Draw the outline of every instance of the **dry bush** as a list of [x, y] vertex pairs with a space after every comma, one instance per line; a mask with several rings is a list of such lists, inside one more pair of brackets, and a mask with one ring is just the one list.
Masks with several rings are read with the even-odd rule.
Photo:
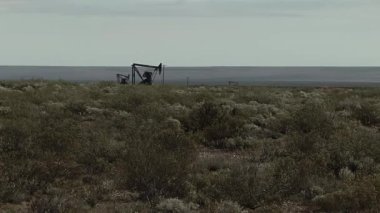
[[167, 199], [160, 201], [160, 203], [156, 206], [156, 210], [159, 212], [166, 213], [195, 213], [198, 208], [198, 205], [191, 203], [186, 203], [176, 198], [169, 198], [171, 199]]
[[366, 101], [362, 101], [360, 107], [353, 109], [353, 117], [359, 120], [363, 125], [368, 126], [378, 126], [380, 123], [380, 111], [378, 107], [372, 103], [370, 103]]
[[219, 203], [218, 202], [215, 212], [218, 213], [246, 213], [249, 211], [244, 211], [243, 209], [238, 203], [230, 201], [223, 201]]
[[[229, 87], [176, 87], [115, 85], [111, 83], [79, 84], [60, 82], [31, 81], [27, 82], [0, 82], [0, 203], [19, 203], [31, 201], [36, 212], [74, 211], [83, 209], [126, 212], [139, 211], [179, 211], [190, 208], [191, 202], [199, 204], [199, 211], [231, 210], [231, 212], [254, 209], [281, 211], [282, 204], [290, 203], [291, 209], [308, 209], [307, 204], [323, 211], [378, 211], [380, 159], [379, 104], [380, 96], [377, 89], [329, 89]], [[207, 153], [218, 147], [222, 157], [196, 161], [197, 151], [195, 145], [200, 145]], [[111, 200], [112, 194], [128, 191], [136, 193], [135, 199]], [[49, 187], [59, 188], [63, 193], [49, 193]], [[103, 180], [115, 183], [103, 188]], [[113, 200], [113, 204], [99, 202]], [[180, 199], [164, 199], [175, 197]]]
[[189, 113], [189, 117], [183, 122], [186, 128], [190, 131], [197, 132], [201, 134], [201, 141], [207, 146], [219, 148], [227, 148], [228, 139], [238, 136], [242, 129], [243, 129], [244, 121], [239, 114], [237, 109], [227, 109], [223, 107], [223, 105], [211, 102], [203, 102], [199, 107], [195, 108]]
[[313, 200], [322, 210], [327, 211], [345, 211], [356, 212], [366, 210], [375, 210], [379, 208], [380, 196], [379, 190], [380, 188], [380, 180], [379, 176], [374, 176], [376, 177], [371, 177], [352, 182], [346, 185], [340, 190], [335, 191], [327, 194], [318, 196]]
[[32, 201], [31, 206], [31, 208], [32, 212], [41, 213], [53, 213], [74, 212], [81, 212], [85, 211], [86, 207], [86, 206], [77, 199], [75, 198], [59, 194], [55, 194], [57, 195], [46, 195], [36, 199]]
[[[191, 142], [184, 134], [181, 130], [165, 129], [161, 129], [157, 132], [157, 127], [147, 124], [138, 128], [137, 137], [132, 138], [127, 143], [124, 154], [123, 163], [125, 166], [125, 181], [128, 188], [138, 191], [142, 193], [142, 198], [150, 200], [159, 196], [183, 197], [187, 193], [185, 184], [195, 158], [195, 147]], [[151, 131], [153, 135], [146, 134]]]

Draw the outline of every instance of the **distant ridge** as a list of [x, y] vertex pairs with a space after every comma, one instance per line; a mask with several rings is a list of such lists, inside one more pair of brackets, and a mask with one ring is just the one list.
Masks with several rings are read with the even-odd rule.
[[[272, 66], [273, 67], [225, 66], [193, 67], [169, 67], [166, 68], [166, 82], [174, 84], [185, 84], [188, 76], [190, 80], [190, 84], [199, 84], [226, 85], [228, 81], [234, 81], [238, 82], [242, 85], [268, 85], [289, 86], [293, 85], [306, 86], [335, 86], [376, 86], [380, 85], [380, 67], [361, 66], [355, 67], [345, 67], [323, 66], [319, 67], [303, 66], [286, 67]], [[0, 80], [18, 80], [37, 79], [56, 80], [79, 81], [114, 81], [117, 73], [130, 73], [130, 67], [114, 66], [0, 66]]]

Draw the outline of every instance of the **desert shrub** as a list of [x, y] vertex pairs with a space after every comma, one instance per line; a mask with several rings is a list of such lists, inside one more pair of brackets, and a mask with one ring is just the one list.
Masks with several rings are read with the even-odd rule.
[[16, 203], [21, 202], [38, 192], [44, 191], [49, 185], [54, 183], [58, 178], [65, 179], [72, 179], [76, 178], [75, 170], [72, 166], [67, 163], [50, 161], [50, 162], [39, 161], [31, 159], [23, 159], [12, 163], [14, 164], [4, 166], [1, 170], [2, 170], [2, 177], [0, 181], [0, 201]]
[[164, 101], [164, 102], [170, 104], [168, 105], [173, 105], [179, 103], [186, 105], [191, 105], [193, 102], [192, 96], [183, 88], [172, 87], [168, 86], [169, 87], [162, 87], [160, 91], [160, 100]]
[[80, 202], [76, 199], [72, 197], [67, 196], [60, 194], [57, 194], [53, 195], [45, 195], [32, 201], [31, 205], [31, 209], [33, 212], [42, 213], [53, 213], [72, 212], [77, 212], [84, 211], [85, 209], [82, 203]]
[[302, 157], [305, 155], [315, 152], [319, 147], [321, 144], [325, 144], [326, 143], [326, 139], [322, 138], [317, 132], [312, 132], [314, 133], [304, 134], [295, 134], [293, 133], [289, 138], [289, 140], [291, 140], [288, 145], [288, 149], [294, 149], [291, 152]]
[[359, 127], [341, 130], [336, 132], [330, 142], [327, 146], [329, 161], [328, 167], [332, 169], [338, 177], [341, 169], [348, 168], [353, 172], [357, 174], [366, 175], [375, 173], [375, 162], [379, 162], [380, 149], [379, 136], [380, 135], [373, 130]]
[[39, 124], [39, 131], [34, 135], [33, 139], [35, 144], [42, 152], [46, 152], [51, 153], [57, 156], [68, 157], [76, 151], [79, 145], [80, 137], [80, 132], [78, 126], [76, 122], [70, 119], [65, 119], [58, 122], [55, 120], [53, 116], [42, 117]]
[[[130, 110], [134, 110], [137, 109], [145, 104], [147, 104], [153, 101], [153, 99], [149, 96], [142, 94], [142, 92], [134, 92], [130, 94], [129, 94], [127, 102], [129, 107], [130, 107]], [[143, 88], [146, 89], [148, 88]]]
[[367, 101], [362, 101], [359, 107], [353, 109], [353, 117], [359, 120], [363, 125], [368, 126], [375, 126], [379, 124], [380, 124], [380, 112], [377, 106]]
[[168, 118], [169, 117], [171, 112], [162, 106], [167, 104], [154, 102], [152, 103], [148, 103], [135, 109], [136, 110], [132, 111], [133, 114], [140, 119], [152, 119], [158, 122], [159, 122]]
[[[309, 180], [317, 176], [329, 176], [331, 171], [327, 165], [330, 160], [329, 152], [327, 146], [331, 143], [328, 141], [332, 140], [333, 134], [336, 130], [335, 124], [332, 116], [328, 113], [326, 108], [322, 105], [314, 103], [308, 103], [291, 113], [292, 117], [285, 118], [289, 126], [289, 131], [285, 140], [285, 146], [283, 151], [275, 160], [275, 164], [278, 169], [278, 182], [282, 183], [283, 188], [282, 190], [285, 194], [289, 195], [293, 193], [297, 193], [303, 190], [307, 190], [310, 186]], [[280, 155], [289, 156], [285, 158]]]
[[195, 103], [205, 102], [207, 101], [211, 102], [216, 99], [214, 94], [213, 94], [209, 91], [203, 87], [199, 87], [195, 89], [199, 90], [197, 92], [193, 92], [193, 99]]
[[327, 211], [358, 211], [374, 209], [378, 209], [380, 200], [379, 196], [380, 178], [376, 176], [372, 178], [368, 178], [358, 181], [352, 182], [351, 184], [347, 184], [343, 189], [315, 197], [314, 201], [322, 210]]
[[[141, 126], [138, 130], [137, 134], [127, 142], [124, 157], [124, 162], [126, 174], [126, 184], [130, 189], [142, 192], [143, 199], [151, 199], [160, 196], [183, 197], [186, 193], [185, 182], [190, 171], [192, 163], [195, 157], [195, 147], [181, 130], [165, 129], [160, 129], [160, 131], [155, 131], [157, 127], [152, 124], [144, 124], [147, 126]], [[153, 135], [146, 134], [151, 131]]]
[[158, 212], [167, 213], [187, 213], [196, 212], [197, 208], [198, 210], [198, 205], [191, 203], [188, 204], [176, 198], [169, 198], [171, 199], [167, 199], [160, 201], [156, 208]]
[[295, 110], [291, 115], [291, 120], [287, 120], [289, 123], [291, 130], [297, 132], [295, 133], [303, 134], [316, 133], [325, 138], [329, 136], [334, 130], [334, 125], [333, 120], [334, 118], [332, 114], [330, 114], [328, 108], [322, 103], [308, 102], [299, 109]]
[[274, 178], [278, 184], [280, 188], [278, 189], [280, 193], [283, 193], [283, 195], [288, 195], [298, 189], [299, 185], [298, 180], [304, 177], [299, 177], [299, 172], [297, 168], [297, 164], [296, 160], [290, 157], [280, 157], [273, 162], [275, 171], [274, 172]]
[[283, 141], [276, 140], [270, 139], [271, 140], [265, 139], [267, 140], [261, 140], [255, 141], [255, 142], [252, 147], [251, 161], [255, 162], [264, 163], [268, 162], [272, 162], [282, 156], [285, 151], [285, 145]]
[[[329, 113], [325, 105], [311, 102], [306, 104], [292, 113], [290, 114], [293, 116], [285, 118], [290, 128], [288, 133], [286, 149], [289, 155], [299, 163], [304, 163], [304, 166], [298, 164], [297, 168], [303, 169], [303, 167], [310, 172], [315, 171], [312, 173], [318, 172], [321, 167], [325, 166], [325, 161], [324, 150], [329, 143], [330, 138], [332, 138], [337, 128], [334, 122], [334, 117]], [[314, 162], [313, 167], [308, 168], [310, 162]]]
[[115, 109], [133, 112], [143, 106], [152, 103], [161, 101], [160, 100], [160, 93], [163, 92], [159, 87], [148, 87], [144, 85], [137, 85], [139, 86], [131, 87], [120, 87], [118, 91], [115, 95], [116, 96], [111, 96], [112, 99], [110, 100], [111, 104], [110, 106]]
[[190, 113], [188, 128], [192, 130], [202, 130], [212, 125], [212, 124], [217, 122], [218, 120], [222, 115], [223, 114], [221, 106], [214, 103], [209, 102], [205, 102], [197, 108]]
[[251, 138], [244, 138], [240, 136], [236, 137], [222, 140], [216, 141], [215, 146], [216, 147], [221, 147], [230, 150], [247, 149], [253, 146], [253, 145], [255, 141]]
[[[115, 85], [111, 83], [78, 84], [72, 83], [31, 81], [27, 82], [0, 82], [0, 179], [0, 203], [21, 206], [23, 202], [31, 203], [32, 212], [68, 212], [90, 210], [122, 212], [155, 212], [196, 211], [191, 201], [201, 205], [197, 210], [207, 212], [238, 212], [250, 209], [275, 212], [305, 210], [309, 204], [314, 206], [310, 210], [347, 212], [378, 211], [379, 196], [380, 142], [378, 101], [380, 97], [377, 89], [307, 89], [232, 87], [155, 87]], [[196, 153], [195, 143], [203, 143], [202, 153]], [[49, 187], [56, 188], [63, 193], [51, 193]], [[227, 150], [210, 150], [210, 148], [222, 148]], [[196, 154], [202, 154], [197, 161]]]
[[224, 108], [222, 105], [211, 102], [205, 102], [188, 114], [190, 116], [184, 122], [186, 129], [196, 132], [200, 132], [204, 138], [202, 142], [206, 145], [219, 148], [226, 148], [226, 142], [229, 142], [225, 139], [232, 138], [238, 136], [244, 124], [244, 122], [239, 115], [237, 109], [232, 109]]
[[352, 91], [354, 93], [352, 94], [359, 95], [360, 97], [367, 98], [371, 98], [376, 99], [374, 98], [379, 98], [379, 89], [377, 88], [357, 88]]
[[218, 202], [217, 207], [215, 212], [220, 213], [241, 213], [248, 212], [243, 210], [243, 209], [238, 203], [230, 201], [223, 201], [219, 203]]
[[212, 156], [205, 158], [200, 161], [197, 161], [194, 167], [195, 167], [196, 171], [200, 173], [215, 172], [225, 169], [230, 169], [231, 159], [229, 159], [224, 156], [220, 156], [216, 155], [218, 156]]
[[28, 198], [26, 193], [24, 189], [18, 185], [17, 184], [16, 180], [12, 178], [11, 174], [3, 168], [1, 168], [0, 171], [2, 175], [1, 174], [0, 181], [0, 203], [19, 203], [23, 201]]
[[294, 127], [291, 124], [292, 118], [292, 114], [288, 113], [283, 113], [278, 115], [277, 114], [276, 119], [274, 119], [270, 120], [268, 124], [268, 129], [276, 133], [280, 136], [290, 133]]
[[41, 179], [33, 177], [34, 171], [38, 170], [38, 164], [33, 160], [28, 157], [28, 155], [33, 155], [35, 150], [31, 134], [31, 128], [29, 126], [31, 123], [24, 120], [21, 120], [25, 122], [19, 124], [15, 121], [5, 122], [0, 130], [0, 170], [1, 174], [0, 183], [0, 202], [19, 202], [23, 201], [23, 197], [27, 196], [32, 191], [39, 186], [42, 181], [39, 181], [46, 178], [43, 174], [40, 175]]
[[76, 161], [78, 163], [83, 167], [86, 172], [86, 173], [94, 175], [100, 175], [107, 172], [112, 170], [114, 167], [114, 163], [121, 158], [114, 155], [118, 153], [121, 154], [121, 151], [116, 151], [113, 153], [109, 153], [114, 151], [109, 147], [95, 144], [92, 146], [82, 146], [89, 148], [82, 151], [84, 152], [78, 154]]
[[280, 156], [275, 160], [278, 170], [277, 174], [279, 175], [276, 182], [281, 183], [282, 189], [285, 189], [283, 196], [287, 196], [294, 195], [303, 191], [307, 192], [304, 198], [309, 199], [313, 197], [311, 192], [317, 181], [321, 186], [322, 190], [329, 189], [338, 193], [333, 196], [340, 196], [341, 187], [338, 185], [332, 186], [331, 183], [345, 182], [355, 180], [364, 176], [373, 175], [376, 173], [376, 166], [378, 159], [380, 145], [377, 140], [379, 136], [376, 130], [365, 128], [355, 123], [341, 123], [326, 135], [324, 130], [322, 136], [319, 131], [312, 130], [307, 133], [300, 133], [294, 132], [287, 140], [284, 155], [289, 156], [285, 158]]
[[238, 203], [244, 207], [255, 209], [263, 204], [277, 199], [275, 182], [274, 181], [274, 169], [269, 165], [260, 165], [262, 166], [254, 165], [237, 165], [229, 170], [225, 170], [204, 176], [198, 176], [194, 177], [194, 184], [198, 190], [199, 201], [198, 202], [206, 204], [212, 202], [225, 200], [229, 200]]
[[277, 94], [276, 93], [277, 89], [276, 88], [258, 87], [247, 87], [245, 88], [241, 87], [240, 86], [239, 91], [240, 92], [234, 91], [235, 97], [234, 95], [233, 100], [239, 103], [248, 103], [253, 101], [257, 102], [261, 104], [278, 104], [279, 102], [279, 98]]
[[25, 156], [27, 151], [27, 147], [31, 145], [31, 134], [28, 125], [32, 125], [29, 121], [24, 121], [26, 122], [20, 125], [16, 122], [8, 122], [4, 124], [0, 130], [0, 154], [1, 154], [0, 158], [4, 158], [8, 156], [11, 158], [20, 158], [21, 156]]
[[74, 102], [69, 102], [65, 107], [66, 110], [74, 114], [79, 115], [83, 115], [87, 113], [87, 109], [85, 103], [86, 102], [78, 101], [72, 101]]
[[53, 183], [56, 178], [61, 178], [74, 177], [72, 171], [71, 159], [78, 147], [79, 135], [78, 128], [73, 120], [69, 119], [61, 119], [63, 115], [56, 116], [56, 114], [51, 111], [40, 112], [35, 110], [35, 106], [31, 105], [27, 102], [23, 102], [13, 109], [23, 113], [16, 113], [12, 115], [18, 118], [13, 119], [4, 119], [0, 128], [0, 160], [2, 177], [0, 189], [0, 200], [7, 202], [22, 202], [37, 191], [45, 189], [47, 185]]
[[[124, 146], [124, 142], [121, 140], [124, 135], [124, 128], [127, 128], [124, 120], [119, 122], [123, 122], [122, 126], [119, 126], [118, 121], [112, 120], [115, 125], [113, 128], [107, 128], [110, 124], [103, 122], [101, 126], [100, 124], [94, 126], [82, 127], [80, 136], [82, 139], [79, 145], [79, 150], [82, 150], [76, 154], [75, 157], [76, 162], [83, 166], [87, 173], [95, 175], [105, 173], [103, 172], [109, 171], [113, 168], [113, 164], [121, 159], [122, 153]], [[115, 132], [113, 137], [109, 136], [110, 132]], [[95, 129], [101, 129], [98, 131], [92, 131]]]

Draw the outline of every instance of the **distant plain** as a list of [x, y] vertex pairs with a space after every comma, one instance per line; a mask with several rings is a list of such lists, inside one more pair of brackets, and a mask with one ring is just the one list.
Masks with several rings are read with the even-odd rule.
[[[380, 86], [380, 67], [172, 67], [168, 66], [165, 70], [165, 82], [172, 84], [186, 84], [188, 77], [190, 85], [226, 85], [229, 81], [233, 81], [237, 82], [241, 85], [258, 85], [281, 86], [376, 86]], [[54, 80], [77, 81], [114, 81], [117, 73], [128, 74], [132, 71], [129, 66], [123, 67], [90, 67], [40, 66], [0, 66], [0, 80], [24, 80], [35, 79]], [[162, 76], [158, 76], [156, 80], [160, 82]]]

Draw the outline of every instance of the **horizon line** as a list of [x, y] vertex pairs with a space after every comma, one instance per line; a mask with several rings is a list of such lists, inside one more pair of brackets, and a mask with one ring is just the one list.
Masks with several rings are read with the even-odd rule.
[[[162, 64], [167, 68], [208, 68], [223, 67], [227, 68], [232, 67], [238, 68], [253, 67], [261, 67], [266, 68], [264, 67], [283, 68], [289, 67], [298, 68], [380, 68], [380, 65], [355, 65], [351, 66], [345, 65], [205, 65], [201, 66], [197, 65], [192, 66], [188, 65], [180, 66], [179, 65], [173, 66]], [[86, 67], [90, 68], [105, 67], [113, 67], [117, 68], [118, 67], [122, 68], [127, 67], [132, 67], [132, 63], [131, 65], [0, 65], [0, 67]]]

